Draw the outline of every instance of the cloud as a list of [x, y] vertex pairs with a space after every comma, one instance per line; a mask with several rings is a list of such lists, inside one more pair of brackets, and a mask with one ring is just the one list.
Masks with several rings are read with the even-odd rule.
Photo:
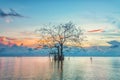
[[13, 9], [8, 9], [8, 11], [3, 11], [5, 10], [0, 9], [0, 18], [4, 18], [6, 23], [10, 23], [13, 22], [13, 18], [16, 17], [21, 18], [26, 17], [17, 12]]
[[120, 46], [120, 42], [119, 42], [115, 40], [108, 42], [110, 45], [111, 43], [111, 47], [109, 48], [118, 48]]
[[[72, 56], [112, 56], [110, 57], [115, 56], [120, 56], [120, 42], [113, 40], [115, 41], [111, 41], [107, 43], [111, 44], [111, 46], [94, 46], [86, 47], [85, 50], [87, 51], [84, 51], [77, 47], [72, 46], [71, 48], [70, 46], [67, 48], [70, 48], [69, 54], [68, 51], [64, 50], [64, 55], [67, 56], [65, 55]], [[20, 45], [14, 44], [13, 45], [10, 41], [9, 45], [8, 45], [1, 43], [0, 44], [0, 56], [39, 56], [37, 55], [47, 56], [49, 52], [49, 49], [44, 48], [40, 47], [40, 46], [33, 49], [29, 47], [23, 46], [25, 45], [24, 43]], [[6, 41], [11, 40], [16, 41], [16, 38], [15, 40], [7, 37], [1, 37], [1, 39], [0, 37], [1, 41]], [[25, 39], [24, 40], [26, 44], [29, 40]], [[30, 42], [31, 44], [31, 41]]]
[[11, 38], [3, 36], [0, 36], [0, 44], [5, 44], [3, 45], [11, 46], [15, 45], [19, 46], [23, 45], [21, 46], [32, 47], [36, 47], [37, 43], [38, 45], [38, 40], [40, 39], [28, 38], [19, 39], [15, 38]]
[[24, 35], [28, 36], [33, 35], [37, 35], [33, 32], [29, 31], [24, 31], [19, 33], [22, 35]]
[[14, 10], [13, 9], [9, 9], [9, 12], [6, 12], [1, 9], [0, 10], [0, 16], [1, 18], [10, 17], [24, 17], [24, 16], [18, 13]]
[[110, 24], [117, 26], [115, 27], [120, 28], [120, 20], [118, 18], [112, 17], [107, 17], [109, 23], [112, 23]]
[[40, 38], [40, 34], [35, 32], [36, 31], [23, 31], [19, 33], [20, 35], [21, 36], [25, 38]]
[[97, 29], [93, 30], [89, 30], [88, 32], [103, 32], [105, 30], [101, 29]]
[[9, 18], [6, 18], [5, 21], [6, 23], [10, 23], [13, 22], [13, 19]]
[[120, 42], [119, 42], [115, 40], [111, 41], [107, 43], [114, 45], [118, 45], [116, 44], [120, 45]]

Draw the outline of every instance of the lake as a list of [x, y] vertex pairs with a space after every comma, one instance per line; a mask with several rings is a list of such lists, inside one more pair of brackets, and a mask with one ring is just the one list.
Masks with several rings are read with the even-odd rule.
[[94, 57], [91, 59], [88, 57], [66, 57], [64, 61], [62, 62], [54, 61], [50, 58], [46, 57], [0, 57], [0, 80], [120, 80], [120, 58], [118, 57]]

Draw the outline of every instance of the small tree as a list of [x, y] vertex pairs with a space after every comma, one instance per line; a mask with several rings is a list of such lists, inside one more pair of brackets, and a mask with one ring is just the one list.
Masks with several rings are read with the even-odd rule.
[[82, 47], [81, 42], [84, 40], [83, 31], [80, 27], [78, 27], [71, 22], [69, 22], [65, 24], [56, 25], [58, 26], [54, 25], [50, 26], [51, 25], [46, 25], [38, 30], [36, 31], [40, 33], [41, 37], [40, 41], [42, 38], [45, 42], [45, 44], [46, 44], [50, 47], [54, 47], [58, 48], [58, 59], [61, 60], [63, 59], [63, 46], [66, 45], [72, 45]]

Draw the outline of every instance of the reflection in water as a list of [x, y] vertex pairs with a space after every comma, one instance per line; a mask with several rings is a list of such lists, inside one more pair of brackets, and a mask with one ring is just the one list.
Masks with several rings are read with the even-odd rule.
[[37, 58], [24, 58], [20, 57], [22, 58], [2, 58], [2, 62], [1, 64], [2, 68], [0, 68], [0, 80], [6, 79], [7, 80], [9, 79], [14, 80], [14, 79], [17, 80], [34, 80], [32, 79], [39, 80], [43, 80], [48, 79], [48, 80], [50, 79], [51, 67], [48, 59], [46, 58], [39, 58], [41, 59]]
[[0, 60], [0, 80], [120, 80], [120, 78], [117, 76], [120, 76], [120, 58], [100, 58], [94, 57], [94, 63], [92, 62], [93, 60], [93, 58], [81, 57], [76, 57], [72, 58], [69, 60], [67, 59], [62, 62], [60, 61], [55, 61], [49, 58], [45, 57], [13, 57], [15, 58], [9, 57], [1, 57]]
[[90, 59], [91, 64], [92, 64], [92, 60], [93, 60], [91, 56]]
[[60, 78], [59, 76], [60, 80], [63, 80], [63, 61], [59, 61], [57, 62], [58, 68], [58, 70], [60, 74]]

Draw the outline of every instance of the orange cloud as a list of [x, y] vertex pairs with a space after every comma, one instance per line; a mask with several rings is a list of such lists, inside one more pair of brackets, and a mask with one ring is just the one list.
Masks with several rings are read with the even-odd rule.
[[15, 38], [11, 38], [3, 36], [1, 36], [0, 39], [0, 44], [3, 44], [9, 46], [17, 45], [18, 46], [22, 46], [34, 48], [39, 49], [37, 48], [42, 48], [44, 44], [45, 45], [49, 45], [47, 44], [52, 45], [51, 39], [50, 38], [48, 39], [41, 39], [41, 40], [37, 38], [25, 38], [19, 39]]
[[1, 36], [0, 39], [0, 43], [6, 45], [11, 46], [15, 45], [20, 46], [32, 47], [36, 44], [37, 44], [38, 39], [27, 39], [29, 38], [24, 39], [20, 39], [10, 38], [3, 36]]
[[90, 30], [87, 32], [103, 32], [105, 30], [101, 29], [98, 29], [94, 30]]

